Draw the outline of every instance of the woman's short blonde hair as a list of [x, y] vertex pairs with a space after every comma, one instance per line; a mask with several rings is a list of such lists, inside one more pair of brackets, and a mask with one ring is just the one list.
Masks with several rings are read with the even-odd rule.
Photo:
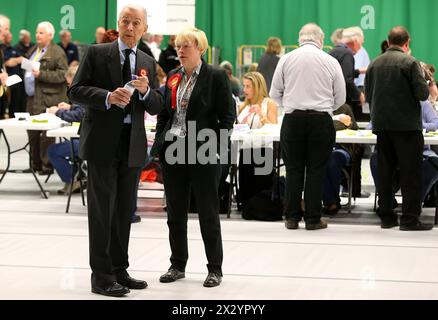
[[208, 45], [208, 40], [204, 31], [201, 30], [196, 28], [188, 28], [183, 31], [177, 35], [175, 42], [177, 46], [181, 45], [187, 42], [192, 43], [197, 46], [200, 51], [204, 54], [208, 48], [209, 44]]

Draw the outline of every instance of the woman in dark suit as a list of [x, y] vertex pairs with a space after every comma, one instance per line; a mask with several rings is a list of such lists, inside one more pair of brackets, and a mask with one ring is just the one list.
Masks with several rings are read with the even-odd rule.
[[188, 258], [187, 226], [190, 189], [194, 194], [198, 211], [202, 236], [208, 261], [208, 275], [204, 283], [204, 287], [214, 287], [220, 285], [222, 278], [222, 266], [223, 256], [219, 210], [218, 188], [221, 168], [217, 155], [218, 149], [209, 153], [210, 160], [207, 164], [198, 156], [210, 140], [202, 144], [195, 139], [200, 131], [212, 133], [218, 138], [218, 143], [214, 142], [215, 149], [220, 143], [228, 144], [228, 137], [220, 141], [219, 136], [220, 129], [231, 130], [235, 119], [235, 109], [229, 81], [225, 71], [214, 68], [203, 61], [202, 57], [208, 47], [208, 41], [204, 32], [193, 27], [179, 34], [176, 39], [177, 54], [181, 62], [181, 67], [169, 72], [165, 95], [165, 108], [158, 116], [156, 140], [151, 153], [159, 156], [163, 171], [163, 177], [166, 196], [170, 245], [172, 253], [170, 260], [171, 265], [167, 273], [160, 277], [160, 282], [169, 283], [185, 277], [185, 269]]

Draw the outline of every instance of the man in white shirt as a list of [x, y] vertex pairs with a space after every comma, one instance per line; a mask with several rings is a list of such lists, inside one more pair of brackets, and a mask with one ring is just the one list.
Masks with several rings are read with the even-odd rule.
[[363, 89], [365, 80], [365, 75], [367, 68], [370, 63], [370, 59], [367, 50], [363, 46], [365, 39], [363, 31], [360, 27], [352, 27], [351, 29], [357, 34], [358, 40], [360, 47], [359, 51], [354, 55], [355, 65], [355, 70], [358, 70], [360, 74], [355, 80], [356, 85], [363, 93]]
[[[335, 131], [332, 120], [331, 113], [345, 103], [346, 97], [345, 81], [339, 62], [323, 51], [324, 34], [320, 27], [312, 23], [303, 26], [299, 34], [300, 47], [284, 56], [280, 60], [274, 75], [270, 95], [278, 105], [284, 107], [285, 115], [281, 130], [281, 145], [284, 162], [286, 166], [287, 186], [286, 229], [298, 229], [299, 223], [304, 216], [307, 231], [327, 228], [327, 222], [321, 220], [321, 205], [323, 186], [323, 180], [327, 163], [335, 143]], [[305, 213], [301, 208], [301, 199], [304, 186]]]

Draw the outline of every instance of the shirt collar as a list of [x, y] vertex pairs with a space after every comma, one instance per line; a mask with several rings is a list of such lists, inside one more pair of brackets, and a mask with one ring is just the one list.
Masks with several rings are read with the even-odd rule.
[[[45, 53], [47, 51], [48, 47], [49, 46], [45, 46], [45, 47], [41, 49], [41, 53]], [[37, 45], [36, 52], [40, 49], [39, 48]]]
[[131, 48], [130, 48], [119, 38], [118, 37], [118, 42], [120, 53], [121, 51], [124, 55], [124, 53], [126, 49], [130, 49], [134, 52], [135, 56], [137, 52], [137, 44], [135, 47]]
[[390, 47], [386, 50], [393, 51], [399, 51], [403, 53], [405, 53], [401, 47], [396, 46], [392, 46]]
[[[203, 63], [201, 60], [201, 62], [194, 70], [192, 74], [192, 75], [194, 74], [199, 75], [200, 73], [200, 71]], [[186, 74], [184, 67], [180, 70], [182, 71], [185, 76]]]
[[305, 41], [307, 42], [304, 42], [299, 46], [302, 47], [306, 45], [311, 45], [317, 48], [318, 49], [320, 49], [318, 45], [314, 42], [310, 41]]

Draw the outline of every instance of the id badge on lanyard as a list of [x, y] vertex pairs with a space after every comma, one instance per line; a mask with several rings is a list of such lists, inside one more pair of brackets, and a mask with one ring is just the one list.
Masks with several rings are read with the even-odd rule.
[[186, 114], [188, 105], [188, 101], [184, 101], [184, 98], [189, 88], [192, 84], [194, 77], [191, 77], [185, 86], [181, 91], [177, 100], [177, 107], [176, 122], [173, 123], [170, 132], [173, 135], [181, 138], [185, 138], [187, 134], [186, 121]]

